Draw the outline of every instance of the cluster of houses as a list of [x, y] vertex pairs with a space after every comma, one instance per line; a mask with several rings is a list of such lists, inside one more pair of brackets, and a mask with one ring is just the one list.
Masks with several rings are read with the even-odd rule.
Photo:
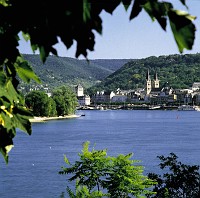
[[200, 105], [200, 82], [194, 82], [191, 88], [185, 89], [174, 89], [166, 82], [163, 87], [160, 87], [160, 82], [156, 72], [152, 80], [148, 70], [146, 74], [146, 83], [144, 88], [139, 88], [135, 90], [122, 90], [118, 88], [116, 91], [99, 91], [95, 94], [91, 96], [87, 95], [84, 95], [84, 88], [80, 85], [76, 85], [76, 92], [78, 100], [80, 106], [86, 106], [104, 103], [110, 104], [113, 103], [122, 103], [147, 104], [151, 104], [155, 105], [160, 104], [170, 105], [191, 104]]

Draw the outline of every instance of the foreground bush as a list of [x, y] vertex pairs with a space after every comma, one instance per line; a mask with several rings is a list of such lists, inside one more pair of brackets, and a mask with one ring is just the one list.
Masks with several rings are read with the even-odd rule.
[[147, 197], [158, 198], [200, 198], [200, 179], [199, 166], [193, 165], [195, 166], [186, 165], [177, 160], [179, 158], [173, 153], [169, 153], [171, 154], [167, 157], [162, 156], [158, 156], [158, 158], [162, 161], [159, 165], [162, 170], [162, 172], [164, 172], [162, 176], [154, 173], [149, 173], [148, 175], [149, 179], [156, 180], [157, 182], [154, 187], [153, 191], [157, 192], [155, 193], [157, 194], [149, 196]]
[[73, 192], [68, 186], [67, 188], [68, 194], [72, 197], [98, 197], [127, 198], [132, 196], [140, 198], [154, 193], [149, 189], [155, 182], [147, 177], [143, 175], [143, 166], [134, 165], [140, 161], [136, 160], [130, 160], [133, 154], [123, 155], [121, 154], [116, 157], [107, 156], [107, 150], [95, 150], [89, 151], [89, 142], [84, 142], [82, 153], [79, 153], [80, 160], [75, 162], [74, 165], [70, 163], [65, 155], [65, 161], [68, 167], [62, 167], [62, 171], [58, 172], [61, 174], [68, 174], [73, 175], [69, 178], [69, 182], [70, 181], [76, 180], [76, 192]]

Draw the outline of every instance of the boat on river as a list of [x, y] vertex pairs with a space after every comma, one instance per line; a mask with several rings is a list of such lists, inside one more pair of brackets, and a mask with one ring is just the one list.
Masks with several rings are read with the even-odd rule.
[[150, 110], [156, 110], [161, 108], [161, 106], [159, 105], [152, 105], [147, 108]]
[[178, 110], [181, 111], [200, 111], [200, 108], [196, 106], [186, 105], [182, 105], [178, 107]]

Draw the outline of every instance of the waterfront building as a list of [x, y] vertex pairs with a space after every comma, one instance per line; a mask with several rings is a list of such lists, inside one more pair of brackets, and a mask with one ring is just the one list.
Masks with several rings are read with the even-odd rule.
[[193, 103], [199, 106], [200, 106], [200, 93], [196, 93], [193, 97]]
[[84, 89], [83, 88], [80, 84], [76, 86], [75, 89], [75, 90], [77, 97], [82, 96], [84, 96]]
[[98, 91], [97, 93], [93, 95], [92, 100], [92, 101], [94, 104], [99, 103], [106, 103], [111, 102], [112, 97], [116, 95], [115, 94], [113, 91], [100, 91], [100, 92]]
[[200, 89], [200, 82], [194, 82], [192, 86], [192, 90], [195, 91], [199, 91]]
[[196, 96], [196, 93], [192, 93], [194, 92], [190, 89], [176, 89], [175, 92], [177, 96], [177, 100], [179, 103], [180, 104], [192, 104], [193, 98], [195, 94]]
[[91, 104], [90, 100], [90, 96], [89, 95], [85, 95], [83, 96], [79, 96], [77, 97], [79, 105], [80, 106], [87, 106]]
[[76, 86], [75, 89], [76, 94], [78, 101], [79, 106], [86, 106], [90, 105], [91, 102], [90, 97], [89, 95], [84, 95], [84, 90], [83, 86], [81, 86], [80, 84]]
[[116, 95], [111, 98], [111, 102], [126, 102], [127, 100], [127, 95]]

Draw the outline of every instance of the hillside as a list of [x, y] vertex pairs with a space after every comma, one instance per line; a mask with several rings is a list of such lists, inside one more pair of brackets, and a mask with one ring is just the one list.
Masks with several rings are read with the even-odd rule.
[[113, 73], [104, 79], [102, 82], [95, 86], [90, 88], [87, 91], [92, 94], [98, 90], [116, 90], [117, 88], [126, 89], [144, 88], [146, 81], [146, 73], [149, 68], [151, 79], [156, 71], [161, 84], [159, 85], [163, 86], [167, 82], [174, 88], [188, 88], [192, 86], [193, 82], [200, 82], [200, 54], [198, 53], [196, 54], [176, 55], [162, 56], [156, 57], [154, 56], [143, 59], [139, 59], [130, 61], [118, 70]]
[[131, 59], [94, 59], [96, 60], [91, 60], [91, 63], [95, 63], [93, 64], [98, 65], [100, 66], [108, 69], [112, 71], [113, 72], [114, 72], [119, 69], [125, 64], [126, 64], [126, 63], [131, 61]]
[[46, 61], [44, 65], [42, 63], [40, 59], [39, 55], [33, 55], [23, 54], [24, 58], [31, 64], [33, 68], [36, 73], [41, 79], [43, 83], [48, 85], [48, 87], [53, 88], [64, 84], [72, 86], [80, 83], [86, 88], [96, 84], [96, 83], [101, 81], [108, 76], [121, 67], [124, 63], [129, 61], [127, 60], [113, 60], [115, 61], [109, 60], [91, 60], [89, 63], [85, 60], [80, 60], [72, 58], [64, 57], [49, 56]]

